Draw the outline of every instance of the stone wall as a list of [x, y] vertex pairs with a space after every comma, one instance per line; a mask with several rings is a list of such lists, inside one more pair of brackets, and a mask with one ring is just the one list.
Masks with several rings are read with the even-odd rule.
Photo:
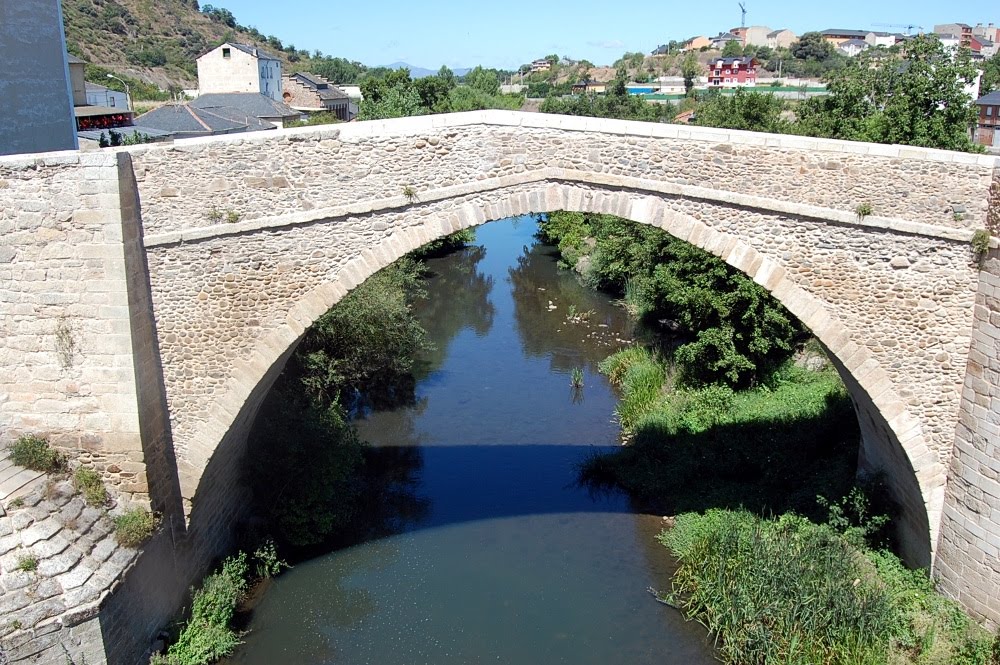
[[119, 182], [118, 156], [112, 153], [61, 153], [0, 158], [0, 284], [0, 390], [0, 446], [6, 446], [22, 434], [40, 434], [81, 462], [104, 472], [107, 481], [127, 497], [146, 498], [145, 463], [141, 444], [132, 343], [128, 285]]
[[994, 250], [980, 274], [974, 310], [974, 326], [950, 471], [936, 569], [943, 590], [956, 598], [976, 616], [987, 619], [996, 627], [1000, 625], [1000, 479], [1000, 252]]

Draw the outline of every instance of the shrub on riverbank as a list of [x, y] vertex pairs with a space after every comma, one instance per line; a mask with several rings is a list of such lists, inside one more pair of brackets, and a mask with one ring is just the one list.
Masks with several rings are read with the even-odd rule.
[[856, 418], [845, 389], [834, 371], [811, 372], [788, 364], [773, 375], [770, 383], [750, 390], [734, 391], [724, 386], [685, 389], [672, 384], [667, 363], [647, 349], [636, 347], [614, 354], [600, 366], [623, 394], [617, 410], [630, 444], [611, 454], [595, 456], [583, 464], [582, 479], [590, 483], [621, 486], [646, 509], [663, 514], [717, 507], [743, 507], [761, 513], [778, 513], [790, 510], [821, 518], [815, 495], [844, 496], [854, 486], [859, 435]]
[[735, 665], [808, 664], [818, 663], [864, 665], [919, 663], [990, 665], [991, 638], [968, 619], [954, 603], [935, 593], [924, 572], [906, 570], [892, 553], [871, 551], [826, 525], [817, 525], [791, 513], [770, 521], [742, 511], [711, 510], [704, 514], [679, 514], [673, 527], [663, 532], [659, 538], [681, 562], [668, 599], [703, 624], [715, 635], [722, 660]]

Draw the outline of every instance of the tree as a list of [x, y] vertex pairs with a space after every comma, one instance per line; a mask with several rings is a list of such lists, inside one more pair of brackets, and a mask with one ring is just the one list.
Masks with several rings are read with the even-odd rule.
[[681, 69], [684, 80], [685, 94], [689, 96], [693, 93], [695, 82], [702, 70], [702, 68], [696, 56], [693, 52], [689, 51], [684, 55], [681, 65]]
[[737, 40], [731, 40], [726, 43], [722, 51], [722, 57], [738, 57], [743, 55], [743, 46]]
[[455, 74], [451, 69], [444, 65], [443, 64], [437, 73], [437, 77], [445, 81], [451, 90], [456, 84]]
[[828, 75], [829, 95], [808, 100], [801, 105], [796, 130], [800, 133], [851, 140], [912, 145], [953, 150], [976, 150], [969, 137], [969, 127], [975, 120], [974, 104], [963, 88], [977, 76], [968, 50], [963, 49], [954, 54], [946, 53], [939, 40], [931, 36], [918, 36], [906, 42], [905, 53], [898, 51], [869, 50], [853, 59], [843, 68]]
[[[449, 77], [437, 75], [424, 77], [412, 82], [420, 98], [422, 105], [433, 112], [445, 112], [449, 94], [455, 86], [454, 76]], [[447, 69], [447, 73], [452, 73]]]
[[466, 84], [488, 95], [495, 95], [499, 93], [500, 81], [497, 70], [493, 69], [485, 69], [478, 65], [465, 76], [465, 80]]
[[359, 110], [358, 119], [363, 120], [380, 119], [420, 115], [426, 112], [419, 93], [410, 77], [409, 69], [389, 70], [383, 76], [366, 78], [362, 83], [361, 88], [363, 97]]
[[980, 94], [984, 95], [1000, 89], [1000, 54], [999, 52], [983, 63], [983, 74], [980, 86]]
[[699, 106], [695, 117], [697, 125], [743, 130], [776, 133], [782, 133], [788, 130], [788, 123], [781, 118], [783, 102], [772, 94], [738, 88], [733, 95], [715, 94]]
[[817, 32], [806, 32], [789, 48], [793, 57], [802, 60], [823, 61], [828, 59], [834, 55], [834, 48], [832, 44], [825, 39], [821, 33]]

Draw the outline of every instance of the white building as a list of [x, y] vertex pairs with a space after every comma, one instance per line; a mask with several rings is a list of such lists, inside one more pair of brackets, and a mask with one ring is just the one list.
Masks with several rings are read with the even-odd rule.
[[128, 99], [125, 92], [112, 90], [104, 86], [89, 82], [85, 82], [85, 86], [86, 102], [88, 105], [112, 108], [129, 109]]
[[773, 49], [780, 48], [790, 48], [793, 43], [797, 40], [796, 34], [788, 29], [780, 29], [768, 33], [767, 38], [767, 46]]
[[200, 94], [249, 92], [260, 93], [278, 102], [282, 102], [282, 80], [281, 61], [276, 57], [254, 46], [227, 42], [199, 57], [197, 61]]
[[893, 33], [881, 32], [871, 32], [864, 38], [870, 47], [884, 47], [889, 48], [896, 45], [902, 36]]

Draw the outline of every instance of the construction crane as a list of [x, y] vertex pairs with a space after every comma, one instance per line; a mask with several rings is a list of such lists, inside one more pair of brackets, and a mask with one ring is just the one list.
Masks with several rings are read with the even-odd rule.
[[741, 22], [741, 27], [745, 27], [746, 17], [747, 12], [746, 8], [745, 3], [742, 2], [738, 3], [742, 13]]
[[898, 28], [906, 30], [906, 35], [909, 36], [914, 28], [918, 30], [922, 33], [925, 29], [921, 26], [910, 24], [894, 24], [876, 23], [871, 24], [875, 27], [892, 28]]

